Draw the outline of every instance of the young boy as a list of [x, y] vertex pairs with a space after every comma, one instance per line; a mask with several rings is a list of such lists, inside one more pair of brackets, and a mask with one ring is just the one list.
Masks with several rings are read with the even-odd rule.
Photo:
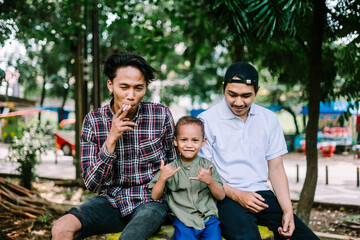
[[205, 145], [206, 139], [204, 136], [204, 124], [200, 119], [190, 116], [185, 116], [180, 118], [175, 127], [174, 142], [180, 153], [181, 157], [169, 164], [165, 165], [161, 162], [160, 170], [149, 184], [149, 188], [151, 192], [151, 197], [155, 200], [160, 199], [164, 192], [166, 193], [169, 207], [176, 217], [173, 224], [175, 228], [174, 239], [208, 239], [221, 240], [220, 223], [217, 218], [218, 212], [215, 198], [222, 201], [225, 197], [222, 182], [214, 166], [206, 159], [202, 158], [197, 155], [201, 147]]

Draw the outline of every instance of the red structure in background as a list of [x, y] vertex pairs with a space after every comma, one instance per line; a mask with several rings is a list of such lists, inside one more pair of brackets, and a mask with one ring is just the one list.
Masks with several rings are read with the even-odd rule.
[[56, 147], [57, 149], [61, 149], [64, 153], [64, 155], [74, 155], [75, 151], [75, 119], [65, 119], [61, 121], [59, 125], [60, 129], [55, 134], [55, 139]]

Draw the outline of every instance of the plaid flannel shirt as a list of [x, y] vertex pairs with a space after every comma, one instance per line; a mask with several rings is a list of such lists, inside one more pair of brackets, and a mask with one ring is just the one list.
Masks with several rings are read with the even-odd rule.
[[163, 105], [149, 102], [141, 102], [135, 115], [131, 121], [137, 123], [137, 127], [132, 131], [125, 131], [122, 136], [117, 142], [115, 152], [109, 153], [106, 148], [105, 141], [110, 131], [112, 120], [114, 113], [109, 105], [97, 109], [87, 114], [84, 120], [81, 135], [81, 164], [85, 186], [90, 190], [108, 199], [112, 206], [120, 209], [122, 216], [130, 214], [139, 205], [152, 200], [150, 192], [148, 190], [148, 184], [155, 174], [160, 168], [160, 159], [167, 163], [176, 159], [178, 155], [173, 143], [174, 125], [174, 121], [169, 109]]

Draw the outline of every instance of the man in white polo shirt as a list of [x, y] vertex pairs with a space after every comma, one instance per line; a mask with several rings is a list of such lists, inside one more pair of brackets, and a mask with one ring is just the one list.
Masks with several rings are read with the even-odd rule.
[[[226, 72], [223, 91], [224, 100], [198, 116], [205, 122], [205, 133], [207, 142], [200, 152], [200, 156], [208, 159], [213, 162], [224, 182], [226, 197], [223, 201], [218, 201], [219, 216], [223, 236], [227, 239], [241, 239], [252, 240], [261, 239], [257, 225], [266, 226], [273, 231], [276, 239], [285, 239], [289, 238], [303, 240], [319, 239], [299, 218], [294, 215], [290, 198], [287, 176], [284, 169], [282, 156], [287, 153], [287, 148], [283, 133], [277, 118], [273, 112], [253, 103], [254, 99], [259, 88], [257, 70], [251, 65], [244, 62], [238, 62], [231, 65]], [[272, 184], [273, 193], [266, 185], [268, 178]]]

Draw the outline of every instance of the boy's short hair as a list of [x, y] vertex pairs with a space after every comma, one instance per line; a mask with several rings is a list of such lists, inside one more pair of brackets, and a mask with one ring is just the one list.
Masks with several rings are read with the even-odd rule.
[[195, 124], [201, 127], [202, 135], [203, 139], [205, 135], [204, 131], [204, 124], [202, 120], [196, 117], [188, 115], [189, 116], [184, 116], [179, 119], [176, 124], [175, 129], [174, 136], [177, 137], [180, 127], [184, 125]]

